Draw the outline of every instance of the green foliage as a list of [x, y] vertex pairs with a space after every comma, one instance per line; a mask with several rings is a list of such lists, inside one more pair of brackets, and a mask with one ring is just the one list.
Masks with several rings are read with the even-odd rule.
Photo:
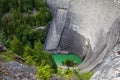
[[23, 58], [26, 58], [28, 61], [29, 57], [28, 60], [27, 57], [27, 56], [31, 56], [30, 57], [34, 55], [33, 53], [34, 53], [33, 49], [32, 49], [29, 45], [25, 46], [24, 50], [25, 49], [23, 56]]
[[52, 19], [51, 13], [50, 12], [46, 6], [46, 4], [44, 0], [0, 0], [0, 25], [1, 23], [0, 28], [0, 33], [2, 32], [6, 39], [7, 38], [13, 39], [10, 37], [13, 37], [15, 35], [21, 42], [21, 43], [25, 44], [24, 43], [28, 44], [29, 43], [33, 45], [34, 41], [37, 40], [41, 41], [43, 44], [44, 40], [44, 32], [45, 31], [41, 30], [32, 31], [33, 28], [41, 26], [41, 25], [44, 26]]
[[73, 71], [69, 69], [69, 66], [64, 72], [65, 78], [68, 80], [70, 80], [70, 78], [73, 72], [71, 72]]
[[[32, 33], [32, 28], [29, 26], [25, 24], [21, 25], [16, 29], [16, 34], [18, 38], [21, 42], [21, 43], [25, 44], [29, 44], [30, 42], [29, 38]], [[32, 42], [31, 41], [31, 43], [32, 43]]]
[[53, 72], [56, 73], [57, 71], [57, 64], [56, 66], [55, 62], [50, 54], [51, 53], [47, 53], [49, 52], [43, 50], [43, 46], [40, 42], [36, 42], [35, 41], [34, 46], [33, 50], [30, 46], [26, 46], [25, 49], [24, 55], [23, 55], [26, 60], [26, 63], [31, 64], [35, 64], [33, 65], [40, 66], [41, 65], [41, 61], [44, 60], [45, 60], [45, 64], [47, 65], [47, 64], [51, 66], [51, 69], [53, 69]]
[[52, 72], [52, 70], [50, 66], [48, 64], [47, 66], [44, 60], [42, 60], [41, 65], [37, 68], [38, 70], [36, 74], [41, 80], [49, 80], [51, 76]]
[[24, 59], [26, 59], [26, 62], [25, 63], [29, 65], [36, 65], [36, 62], [34, 61], [32, 56], [28, 56]]
[[[34, 65], [38, 67], [38, 73], [39, 77], [42, 76], [42, 78], [40, 79], [48, 80], [49, 77], [50, 79], [51, 73], [56, 73], [57, 71], [57, 66], [54, 61], [51, 55], [43, 49], [43, 44], [45, 40], [45, 31], [43, 30], [35, 30], [33, 29], [42, 26], [46, 26], [46, 25], [52, 18], [51, 14], [46, 5], [45, 0], [0, 0], [0, 37], [0, 42], [4, 43], [8, 50], [8, 52], [4, 53], [8, 56], [2, 55], [0, 54], [1, 57], [4, 57], [4, 59], [12, 60], [13, 58], [13, 56], [9, 56], [9, 51], [12, 53], [14, 53], [22, 57], [26, 60], [26, 64], [30, 65]], [[49, 72], [45, 72], [44, 74], [44, 70]], [[43, 62], [44, 60], [44, 66], [43, 64], [42, 60]]]
[[46, 61], [52, 68], [54, 73], [57, 73], [57, 66], [53, 58], [49, 52], [47, 57], [46, 55], [46, 57], [47, 61]]
[[69, 66], [65, 71], [65, 68], [60, 67], [58, 70], [57, 74], [60, 78], [60, 80], [64, 80], [62, 79], [67, 80], [72, 80], [74, 78], [76, 80], [89, 80], [94, 73], [93, 72], [79, 73], [80, 71], [79, 70], [75, 70], [73, 66], [73, 68], [69, 68]]
[[74, 60], [68, 59], [64, 61], [63, 60], [62, 65], [65, 65], [69, 67], [73, 67], [75, 64]]
[[22, 56], [24, 52], [24, 48], [20, 41], [18, 40], [16, 36], [14, 36], [13, 40], [11, 42], [11, 48], [13, 52], [14, 53], [15, 53]]
[[3, 33], [1, 31], [0, 36], [0, 41], [4, 43], [6, 46], [6, 47], [9, 46], [10, 39], [5, 37]]
[[62, 67], [60, 67], [57, 72], [57, 75], [60, 75], [58, 76], [62, 75]]
[[72, 73], [72, 72], [69, 67], [65, 70], [64, 74], [67, 75], [71, 75]]
[[92, 72], [86, 72], [88, 73], [84, 73], [83, 76], [85, 80], [89, 80], [94, 73]]
[[0, 53], [0, 63], [3, 62], [11, 61], [14, 60], [14, 56], [15, 56], [11, 51], [7, 51], [7, 52]]
[[89, 80], [94, 73], [92, 72], [87, 72], [85, 73], [78, 73], [80, 74], [76, 73], [76, 74], [79, 80]]

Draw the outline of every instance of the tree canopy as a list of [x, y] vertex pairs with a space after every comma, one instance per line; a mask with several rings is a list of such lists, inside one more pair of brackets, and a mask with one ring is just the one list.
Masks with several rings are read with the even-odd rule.
[[40, 26], [44, 26], [51, 21], [52, 17], [50, 12], [44, 0], [0, 0], [0, 42], [4, 43], [10, 52], [11, 50], [13, 54], [14, 53], [22, 57], [26, 60], [26, 64], [32, 65], [39, 66], [41, 65], [41, 61], [43, 61], [44, 60], [46, 65], [49, 65], [53, 71], [54, 72], [58, 71], [57, 70], [57, 67], [54, 61], [49, 52], [45, 51], [44, 52], [43, 46], [45, 39], [45, 31], [43, 30], [33, 30], [36, 28]]

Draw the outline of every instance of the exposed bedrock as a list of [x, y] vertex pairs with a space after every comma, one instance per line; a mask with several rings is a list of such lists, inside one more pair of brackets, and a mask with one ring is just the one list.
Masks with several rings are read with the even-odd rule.
[[90, 80], [120, 80], [120, 54], [118, 53], [120, 49], [120, 44], [119, 43], [110, 51], [109, 52], [106, 57], [105, 57], [103, 62], [102, 63], [102, 64], [98, 70], [97, 68], [97, 70], [91, 78]]
[[2, 52], [6, 52], [7, 50], [8, 49], [4, 46], [5, 45], [0, 42], [0, 54]]
[[98, 65], [102, 63], [104, 58], [111, 49], [119, 42], [120, 42], [120, 0], [73, 0], [47, 0], [48, 5], [50, 8], [54, 16], [47, 36], [45, 45], [45, 49], [51, 51], [53, 50], [58, 51], [64, 51], [76, 54], [84, 59], [82, 64], [79, 65], [76, 69], [80, 68], [83, 70], [80, 72], [86, 72], [92, 70]]

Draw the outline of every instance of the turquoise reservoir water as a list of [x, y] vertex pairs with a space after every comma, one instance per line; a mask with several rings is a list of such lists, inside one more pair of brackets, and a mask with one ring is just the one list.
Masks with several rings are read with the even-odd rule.
[[52, 56], [54, 59], [57, 65], [62, 65], [62, 61], [64, 61], [68, 59], [73, 60], [78, 64], [80, 64], [82, 62], [81, 58], [76, 55], [72, 54], [52, 54]]

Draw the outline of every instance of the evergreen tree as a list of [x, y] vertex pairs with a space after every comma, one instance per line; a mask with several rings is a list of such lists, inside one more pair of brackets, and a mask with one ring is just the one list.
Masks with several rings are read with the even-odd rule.
[[11, 42], [11, 48], [13, 52], [14, 53], [15, 53], [19, 55], [23, 56], [24, 50], [24, 49], [22, 45], [19, 40], [18, 40], [16, 36], [14, 36], [13, 40]]

